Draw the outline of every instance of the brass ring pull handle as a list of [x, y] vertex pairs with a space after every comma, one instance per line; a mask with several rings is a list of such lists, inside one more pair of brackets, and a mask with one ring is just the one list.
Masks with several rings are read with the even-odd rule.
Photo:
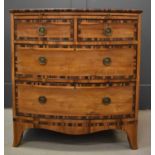
[[40, 96], [38, 99], [39, 103], [41, 104], [45, 104], [47, 102], [47, 98], [44, 96]]
[[40, 36], [44, 36], [46, 33], [46, 28], [42, 26], [40, 27], [39, 28], [38, 32], [39, 30], [39, 34]]
[[39, 57], [39, 59], [38, 60], [41, 65], [45, 65], [47, 63], [47, 59], [44, 57]]
[[105, 28], [104, 31], [104, 35], [107, 36], [111, 36], [112, 34], [112, 29], [108, 27], [109, 28]]
[[102, 103], [105, 105], [107, 105], [111, 104], [111, 99], [109, 97], [105, 97], [102, 99]]
[[103, 64], [106, 66], [110, 66], [112, 61], [111, 62], [111, 58], [109, 57], [107, 57], [103, 59]]

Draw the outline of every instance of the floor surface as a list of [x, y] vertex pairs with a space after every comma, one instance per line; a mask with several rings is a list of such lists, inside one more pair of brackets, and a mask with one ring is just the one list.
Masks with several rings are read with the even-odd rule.
[[150, 110], [144, 110], [139, 112], [138, 137], [139, 150], [131, 150], [129, 147], [126, 135], [124, 132], [118, 131], [109, 131], [97, 133], [89, 135], [79, 136], [72, 136], [61, 134], [46, 130], [36, 129], [31, 129], [25, 132], [21, 145], [18, 147], [12, 147], [13, 134], [12, 131], [12, 113], [11, 109], [5, 109], [5, 155], [151, 155], [151, 145], [150, 147], [151, 131], [150, 127], [151, 125], [151, 114]]

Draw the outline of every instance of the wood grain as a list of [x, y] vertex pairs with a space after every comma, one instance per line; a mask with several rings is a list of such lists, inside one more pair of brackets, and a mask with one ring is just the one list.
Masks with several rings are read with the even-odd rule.
[[[57, 51], [42, 49], [36, 49], [38, 50], [32, 49], [17, 49], [17, 53], [16, 53], [18, 58], [16, 63], [17, 71], [18, 74], [36, 74], [63, 76], [97, 76], [119, 76], [123, 75], [125, 76], [130, 75], [134, 75], [134, 70], [136, 67], [135, 61], [136, 51], [133, 49], [128, 49], [110, 49], [106, 51], [81, 51], [77, 52], [73, 51]], [[107, 66], [103, 64], [104, 59], [108, 57], [112, 60], [111, 65]], [[47, 63], [44, 65], [40, 65], [39, 61], [39, 57], [43, 57], [47, 59]]]
[[[80, 28], [81, 33], [78, 36], [78, 37], [83, 38], [103, 38], [101, 39], [108, 38], [124, 38], [122, 39], [129, 38], [133, 38], [131, 39], [135, 40], [134, 33], [136, 31], [133, 23], [129, 24], [130, 23], [121, 23], [123, 24], [117, 23], [111, 23], [107, 24], [105, 23], [101, 23], [100, 24], [101, 20], [96, 21], [94, 22], [81, 22], [79, 26]], [[104, 33], [104, 29], [106, 29], [108, 27], [112, 29], [112, 35], [110, 36], [105, 36]]]
[[[120, 87], [90, 88], [81, 88], [67, 87], [69, 88], [61, 87], [58, 88], [54, 87], [48, 87], [26, 86], [19, 85], [18, 88], [18, 106], [19, 112], [25, 113], [28, 112], [34, 114], [44, 114], [51, 115], [49, 114], [60, 115], [58, 114], [67, 115], [89, 115], [93, 114], [98, 115], [121, 114], [125, 114], [132, 113], [133, 89], [133, 87]], [[111, 104], [107, 105], [105, 105], [102, 101], [104, 97], [108, 97], [111, 98]], [[39, 103], [38, 98], [41, 96], [45, 96], [47, 100], [48, 101], [44, 104]]]
[[[47, 23], [43, 20], [39, 20], [28, 22], [23, 22], [19, 20], [16, 24], [16, 39], [20, 40], [20, 37], [33, 38], [37, 38], [39, 39], [44, 37], [49, 38], [70, 38], [71, 34], [70, 32], [70, 28], [71, 26], [69, 21], [67, 22], [63, 22], [59, 21], [55, 22], [47, 22]], [[43, 26], [44, 28], [45, 26], [46, 32], [44, 36], [40, 36], [39, 33], [39, 28]]]
[[[12, 74], [13, 118], [14, 139], [13, 146], [19, 145], [25, 130], [31, 128], [41, 128], [63, 133], [76, 135], [93, 133], [104, 130], [115, 129], [122, 130], [126, 132], [131, 149], [137, 149], [137, 121], [138, 117], [140, 69], [141, 31], [141, 15], [142, 11], [138, 10], [100, 10], [86, 9], [82, 10], [72, 9], [41, 9], [37, 10], [29, 9], [23, 10], [14, 10], [10, 11], [11, 15], [11, 32]], [[43, 35], [39, 33], [39, 27], [45, 27], [45, 32]], [[109, 27], [112, 33], [108, 36], [104, 31]], [[105, 58], [110, 59], [110, 63], [106, 66], [105, 62]], [[40, 57], [44, 58], [44, 64], [41, 64]]]

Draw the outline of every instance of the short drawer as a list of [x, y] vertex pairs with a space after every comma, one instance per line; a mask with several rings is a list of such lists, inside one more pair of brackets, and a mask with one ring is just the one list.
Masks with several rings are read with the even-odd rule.
[[17, 74], [23, 74], [42, 75], [65, 76], [133, 76], [136, 69], [136, 51], [134, 48], [118, 49], [112, 49], [100, 51], [95, 50], [91, 51], [76, 51], [68, 50], [64, 51], [58, 50], [44, 49], [19, 48], [17, 51], [16, 56], [17, 54], [16, 66], [17, 70], [16, 71]]
[[78, 20], [78, 41], [82, 42], [107, 41], [126, 41], [137, 40], [137, 22], [136, 20], [132, 20], [114, 19], [107, 19], [109, 18], [101, 19], [89, 19], [83, 18]]
[[66, 116], [73, 115], [75, 116], [80, 115], [103, 115], [124, 114], [131, 114], [133, 109], [134, 100], [133, 96], [133, 87], [131, 86], [125, 86], [119, 87], [121, 86], [101, 87], [77, 87], [75, 88], [71, 86], [40, 86], [34, 85], [36, 86], [18, 84], [17, 88], [18, 98], [17, 107], [18, 105], [18, 111], [21, 113], [40, 114], [53, 115], [51, 114], [58, 115], [68, 115]]
[[71, 19], [58, 19], [52, 18], [54, 19], [16, 19], [15, 22], [15, 40], [24, 41], [40, 41], [57, 42], [64, 42], [73, 41], [73, 20]]

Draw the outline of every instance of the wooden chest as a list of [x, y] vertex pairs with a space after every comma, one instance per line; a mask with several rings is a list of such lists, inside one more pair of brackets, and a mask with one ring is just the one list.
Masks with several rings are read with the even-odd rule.
[[128, 137], [129, 143], [132, 149], [137, 149], [137, 120], [138, 116], [140, 68], [140, 54], [141, 32], [141, 10], [80, 10], [68, 9], [64, 10], [60, 9], [45, 9], [43, 10], [11, 10], [11, 38], [12, 60], [12, 77], [13, 109], [14, 139], [13, 145], [16, 146], [20, 143], [21, 138], [25, 129], [32, 128], [43, 128], [63, 133], [76, 135], [93, 133], [104, 130], [115, 129], [119, 129], [125, 131]]

